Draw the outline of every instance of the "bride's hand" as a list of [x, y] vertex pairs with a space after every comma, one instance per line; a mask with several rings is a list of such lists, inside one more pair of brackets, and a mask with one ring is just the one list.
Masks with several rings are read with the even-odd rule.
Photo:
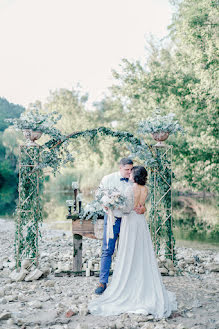
[[139, 205], [139, 206], [134, 208], [135, 212], [138, 214], [143, 214], [147, 211], [146, 210], [145, 206]]

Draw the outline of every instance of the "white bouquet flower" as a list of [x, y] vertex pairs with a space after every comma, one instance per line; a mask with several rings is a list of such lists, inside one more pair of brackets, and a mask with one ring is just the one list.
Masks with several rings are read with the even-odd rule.
[[99, 187], [96, 193], [96, 200], [102, 207], [107, 208], [112, 210], [116, 208], [118, 208], [124, 204], [126, 200], [125, 196], [116, 188], [107, 188]]

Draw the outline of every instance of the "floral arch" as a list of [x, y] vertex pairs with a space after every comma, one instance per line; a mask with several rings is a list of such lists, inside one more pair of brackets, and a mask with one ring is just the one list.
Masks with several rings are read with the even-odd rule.
[[[175, 260], [173, 228], [172, 209], [172, 146], [164, 144], [152, 146], [147, 143], [143, 140], [126, 131], [116, 131], [105, 127], [75, 132], [67, 136], [63, 135], [55, 126], [60, 117], [55, 117], [56, 113], [42, 115], [36, 111], [27, 117], [11, 121], [17, 129], [23, 130], [24, 134], [27, 139], [26, 143], [20, 146], [19, 165], [19, 200], [16, 212], [15, 251], [15, 258], [18, 269], [21, 265], [21, 261], [27, 258], [37, 265], [39, 261], [38, 244], [40, 233], [39, 227], [43, 220], [42, 215], [42, 208], [40, 190], [43, 183], [43, 172], [44, 168], [48, 167], [52, 168], [54, 175], [62, 165], [70, 161], [74, 160], [67, 147], [71, 141], [80, 138], [86, 138], [88, 142], [94, 142], [104, 136], [112, 137], [120, 143], [125, 144], [130, 152], [130, 156], [139, 161], [150, 170], [149, 180], [150, 198], [151, 206], [149, 216], [149, 224], [155, 249], [158, 255], [160, 248], [161, 239], [165, 239], [165, 257]], [[40, 146], [35, 142], [43, 133], [51, 137], [47, 142]]]

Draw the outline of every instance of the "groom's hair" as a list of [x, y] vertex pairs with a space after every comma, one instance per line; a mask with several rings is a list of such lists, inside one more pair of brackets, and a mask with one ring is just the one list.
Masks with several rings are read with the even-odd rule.
[[121, 159], [119, 164], [123, 166], [128, 165], [133, 165], [133, 161], [129, 158], [123, 158]]

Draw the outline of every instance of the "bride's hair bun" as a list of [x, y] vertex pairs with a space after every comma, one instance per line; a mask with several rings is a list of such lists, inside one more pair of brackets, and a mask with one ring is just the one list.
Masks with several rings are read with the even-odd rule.
[[147, 180], [147, 170], [142, 166], [134, 166], [132, 170], [132, 171], [134, 182], [140, 185], [145, 185]]

